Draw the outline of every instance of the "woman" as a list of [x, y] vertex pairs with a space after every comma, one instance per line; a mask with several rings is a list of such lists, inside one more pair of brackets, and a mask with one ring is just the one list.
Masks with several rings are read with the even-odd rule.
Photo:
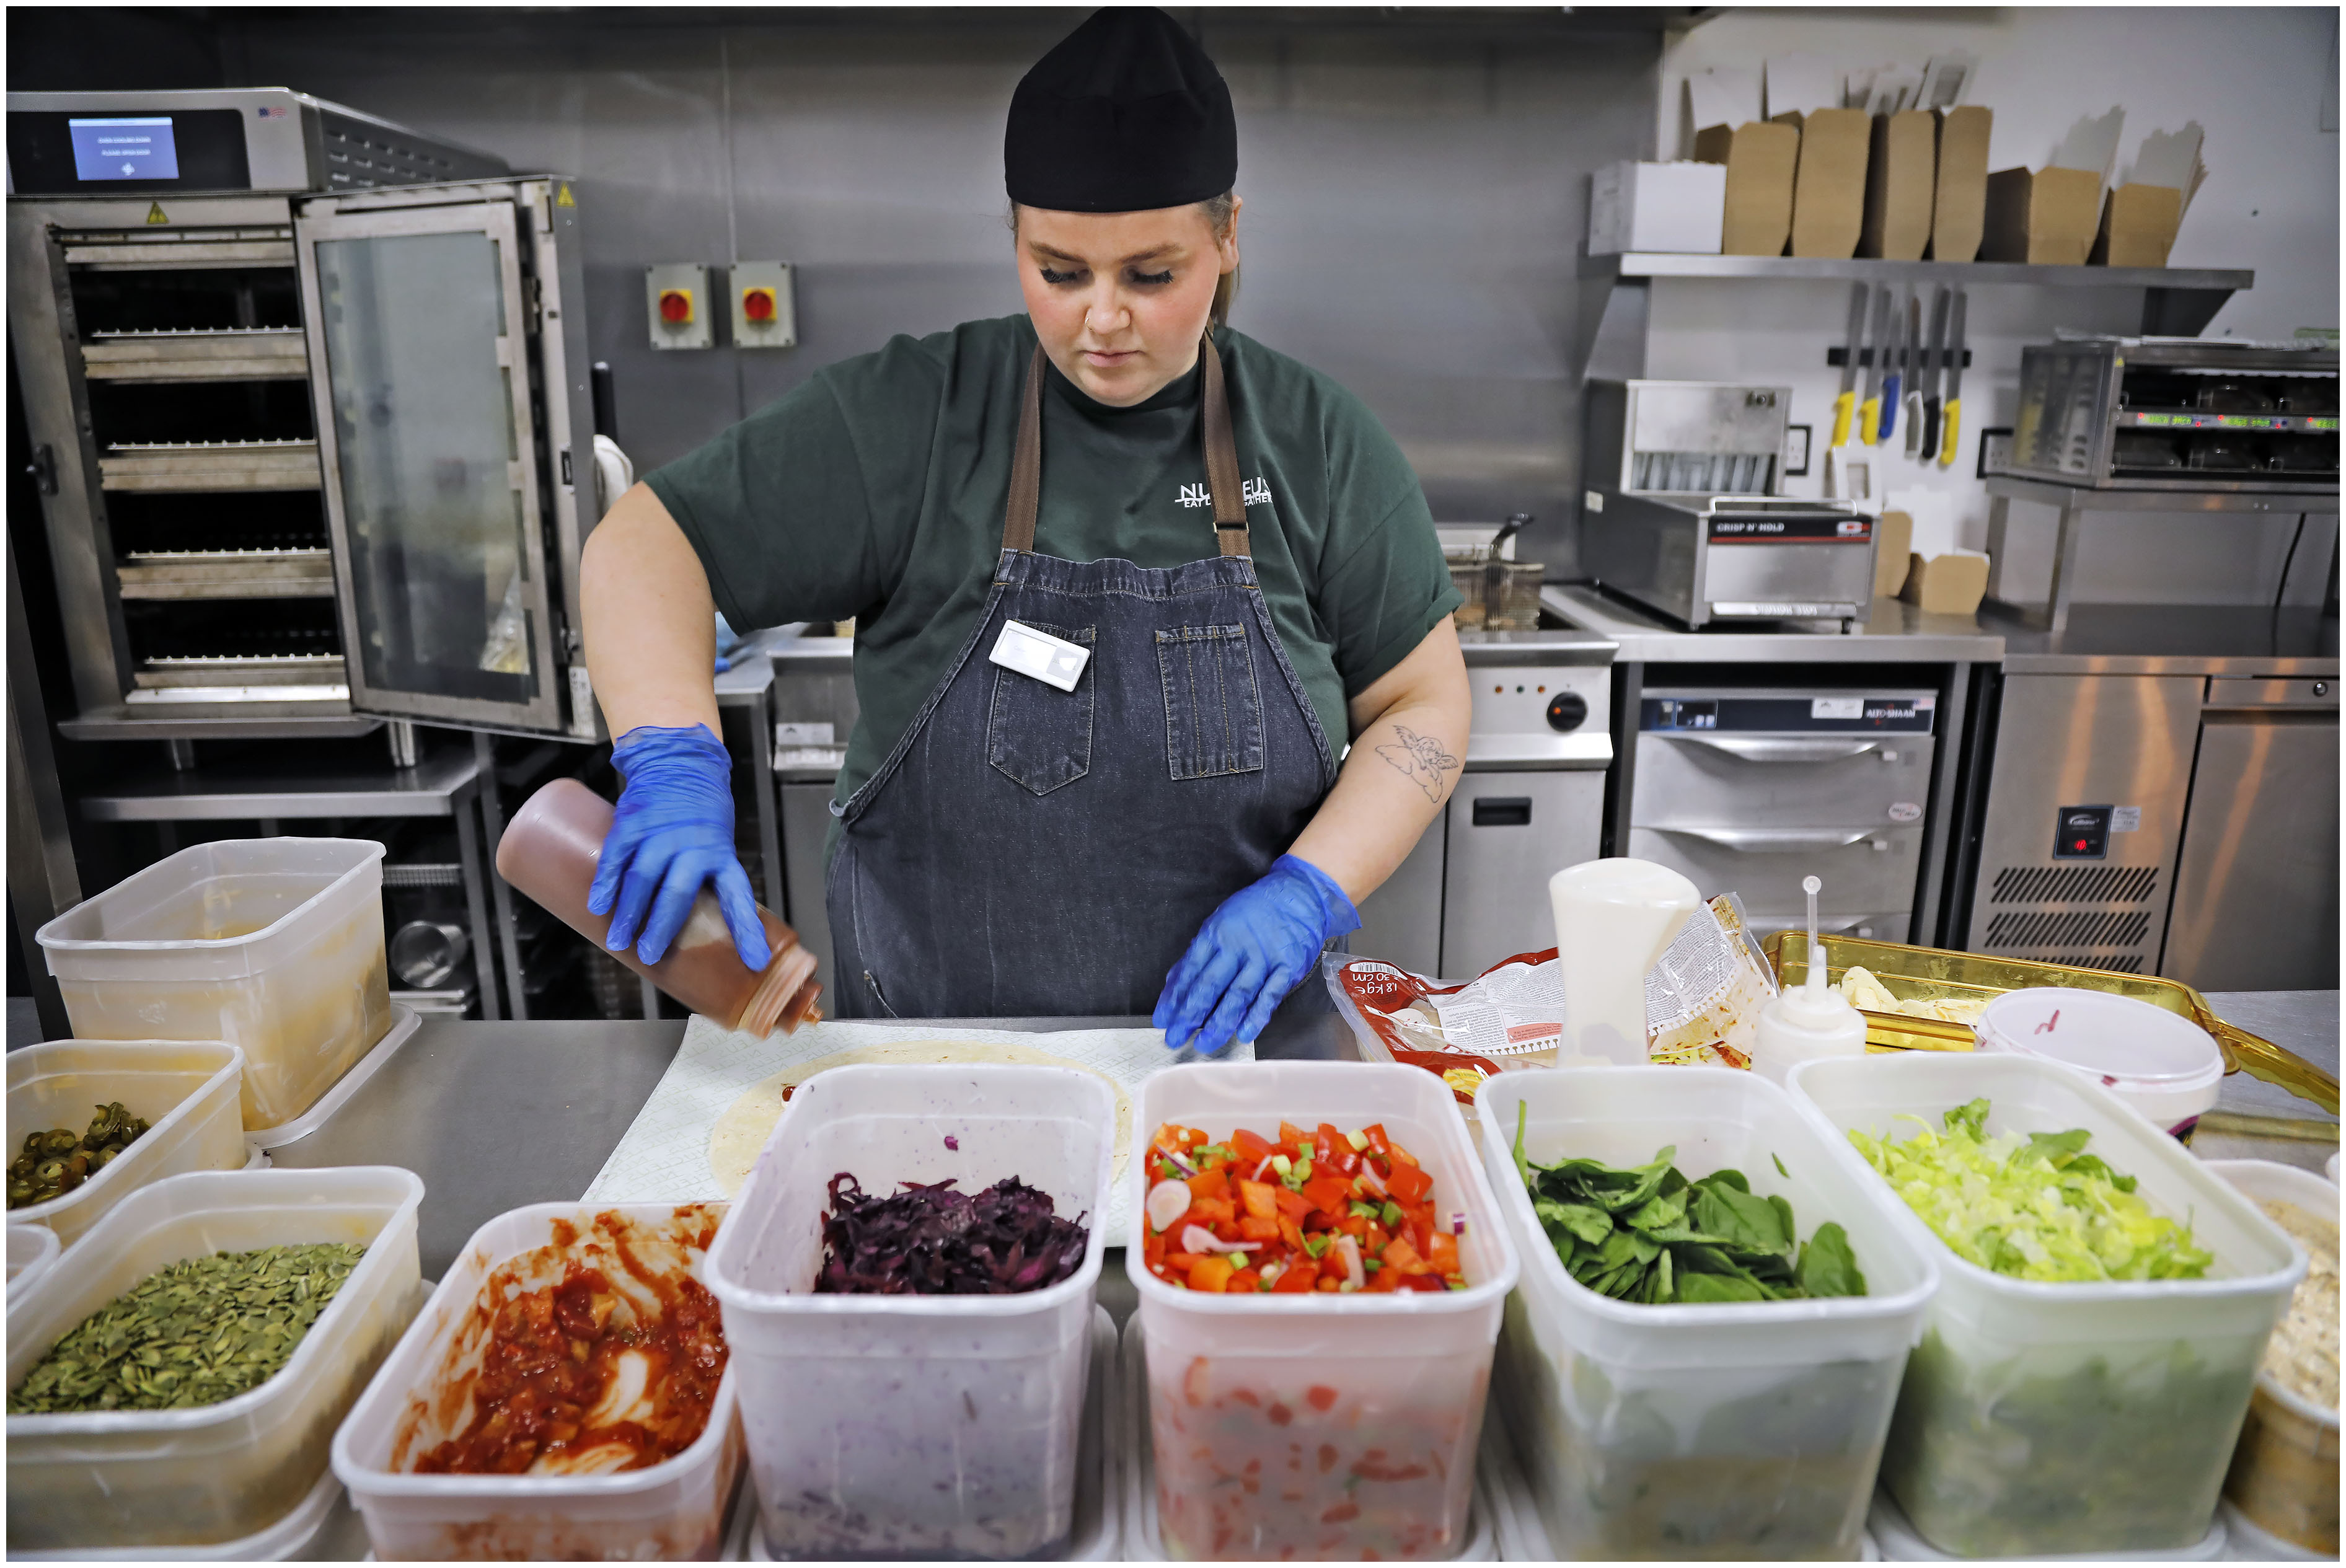
[[860, 714], [835, 798], [826, 895], [837, 958], [831, 1005], [843, 1016], [1152, 1015], [1172, 1046], [1250, 1041], [1417, 840], [1456, 780], [1470, 714], [1452, 590], [1420, 487], [1391, 439], [1341, 388], [1223, 325], [1238, 271], [1235, 123], [1226, 86], [1197, 44], [1159, 10], [1095, 14], [1032, 69], [1012, 100], [1005, 161], [1025, 317], [976, 322], [841, 363], [629, 492], [590, 535], [583, 565], [586, 655], [626, 783], [590, 904], [648, 961], [666, 951], [699, 887], [713, 880], [745, 962], [768, 958], [733, 846], [729, 771], [709, 680], [712, 603], [736, 626], [854, 616]]

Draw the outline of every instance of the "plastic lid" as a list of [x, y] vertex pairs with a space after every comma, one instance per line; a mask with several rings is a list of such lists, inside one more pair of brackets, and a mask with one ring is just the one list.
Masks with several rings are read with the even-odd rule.
[[2046, 987], [2018, 990], [1996, 998], [1984, 1009], [1977, 1027], [1981, 1043], [1988, 1048], [2047, 1059], [2110, 1081], [2180, 1087], [2220, 1078], [2225, 1068], [2221, 1051], [2211, 1035], [2188, 1019], [2147, 1002], [2111, 993], [2076, 989]]

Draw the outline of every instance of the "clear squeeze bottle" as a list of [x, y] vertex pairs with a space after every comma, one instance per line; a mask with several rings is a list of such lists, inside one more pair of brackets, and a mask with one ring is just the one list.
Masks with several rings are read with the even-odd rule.
[[[814, 1004], [821, 988], [811, 979], [817, 962], [787, 925], [761, 905], [757, 909], [773, 955], [764, 972], [750, 972], [739, 957], [714, 893], [704, 887], [667, 954], [656, 965], [644, 962], [632, 949], [609, 954], [685, 1006], [731, 1029], [766, 1036], [779, 1026], [787, 1034], [801, 1022], [820, 1020]], [[610, 916], [589, 913], [587, 898], [615, 808], [582, 783], [566, 777], [543, 786], [514, 816], [496, 848], [495, 868], [506, 881], [606, 952]]]
[[1807, 969], [1802, 987], [1786, 987], [1761, 1009], [1751, 1062], [1752, 1069], [1778, 1084], [1784, 1085], [1792, 1069], [1804, 1062], [1829, 1057], [1862, 1055], [1866, 1048], [1866, 1023], [1858, 1010], [1829, 984], [1829, 962], [1818, 932], [1818, 897], [1822, 883], [1812, 874], [1802, 881], [1807, 898]]

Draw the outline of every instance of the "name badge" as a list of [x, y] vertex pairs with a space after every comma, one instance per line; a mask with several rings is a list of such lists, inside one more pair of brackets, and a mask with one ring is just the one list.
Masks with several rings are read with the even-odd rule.
[[1088, 649], [1014, 619], [1005, 621], [989, 658], [998, 666], [1033, 677], [1064, 691], [1073, 691], [1091, 655]]

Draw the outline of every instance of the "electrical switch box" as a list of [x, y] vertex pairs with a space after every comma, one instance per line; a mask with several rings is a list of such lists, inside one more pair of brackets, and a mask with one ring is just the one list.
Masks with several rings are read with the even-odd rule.
[[671, 263], [648, 266], [645, 270], [649, 337], [653, 348], [664, 350], [708, 349], [713, 346], [714, 340], [709, 267], [699, 263]]
[[740, 349], [790, 348], [796, 344], [792, 267], [786, 261], [737, 261], [730, 270], [729, 294], [730, 298], [732, 344]]

